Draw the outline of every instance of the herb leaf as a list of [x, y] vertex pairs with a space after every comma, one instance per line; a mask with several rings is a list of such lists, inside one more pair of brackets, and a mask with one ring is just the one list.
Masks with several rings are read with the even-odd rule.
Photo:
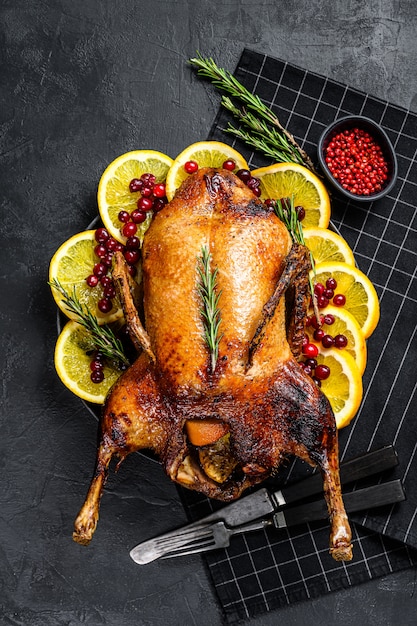
[[196, 68], [198, 75], [209, 79], [218, 89], [227, 93], [243, 105], [242, 110], [234, 105], [230, 98], [223, 97], [221, 103], [243, 125], [247, 127], [248, 131], [236, 128], [230, 124], [226, 130], [258, 150], [265, 155], [278, 161], [293, 162], [302, 164], [316, 173], [314, 166], [309, 156], [298, 144], [292, 135], [286, 130], [272, 110], [267, 107], [258, 96], [249, 91], [228, 71], [218, 67], [212, 58], [204, 58], [198, 52], [196, 57], [189, 60], [190, 64]]
[[211, 371], [214, 372], [218, 357], [219, 343], [222, 335], [219, 335], [219, 329], [221, 322], [221, 318], [219, 306], [219, 300], [222, 292], [216, 290], [218, 269], [211, 270], [211, 255], [207, 246], [202, 246], [201, 255], [198, 260], [197, 270], [199, 275], [200, 280], [198, 286], [198, 290], [202, 300], [203, 306], [201, 311], [204, 327], [204, 338], [211, 355]]
[[124, 352], [123, 346], [121, 342], [116, 336], [111, 328], [107, 325], [99, 325], [95, 316], [81, 304], [78, 298], [74, 287], [72, 295], [69, 294], [58, 280], [55, 279], [48, 284], [55, 289], [63, 296], [64, 304], [68, 311], [76, 315], [78, 323], [84, 327], [90, 334], [93, 345], [98, 350], [107, 358], [124, 366], [129, 366], [130, 362]]

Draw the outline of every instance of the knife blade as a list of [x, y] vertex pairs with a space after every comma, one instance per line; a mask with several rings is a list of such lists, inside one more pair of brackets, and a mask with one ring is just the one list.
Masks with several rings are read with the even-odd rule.
[[[134, 561], [134, 556], [140, 553], [142, 559], [147, 558], [152, 561], [158, 541], [162, 538], [174, 537], [183, 531], [202, 526], [221, 520], [231, 527], [241, 525], [259, 518], [269, 516], [289, 504], [322, 492], [323, 488], [322, 474], [317, 473], [273, 492], [269, 492], [266, 488], [262, 488], [223, 507], [196, 521], [140, 543], [129, 552]], [[360, 455], [340, 464], [340, 480], [343, 485], [381, 472], [398, 465], [398, 457], [393, 445], [387, 445], [379, 449]]]

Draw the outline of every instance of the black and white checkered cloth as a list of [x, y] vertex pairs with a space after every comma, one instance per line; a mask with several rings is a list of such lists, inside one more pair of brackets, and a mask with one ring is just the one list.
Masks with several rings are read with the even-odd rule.
[[[399, 456], [399, 467], [380, 478], [403, 478], [408, 501], [395, 506], [353, 515], [354, 559], [349, 563], [337, 563], [328, 554], [329, 523], [317, 523], [301, 526], [291, 530], [267, 530], [233, 538], [230, 548], [205, 556], [223, 610], [230, 623], [298, 601], [310, 599], [334, 590], [338, 590], [417, 564], [417, 425], [415, 412], [417, 379], [417, 282], [416, 278], [417, 258], [417, 116], [404, 109], [308, 71], [245, 49], [235, 72], [236, 78], [268, 105], [314, 160], [319, 137], [323, 129], [337, 118], [350, 114], [361, 114], [373, 119], [385, 129], [395, 148], [400, 169], [397, 184], [388, 196], [372, 204], [351, 203], [335, 194], [332, 200], [332, 221], [353, 249], [358, 266], [369, 276], [378, 291], [381, 307], [381, 321], [368, 342], [368, 362], [364, 378], [364, 399], [359, 413], [353, 423], [340, 432], [340, 455], [345, 459], [390, 443], [394, 444]], [[222, 131], [231, 119], [226, 111], [220, 110], [209, 137], [234, 145], [247, 159], [252, 169], [269, 163]], [[202, 517], [219, 505], [191, 492], [185, 492], [183, 498], [191, 519]], [[298, 460], [284, 468], [274, 483], [275, 488], [312, 471]]]

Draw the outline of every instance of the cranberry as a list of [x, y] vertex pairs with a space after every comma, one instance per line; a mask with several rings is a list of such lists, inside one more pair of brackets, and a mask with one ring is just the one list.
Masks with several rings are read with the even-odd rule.
[[317, 365], [317, 360], [314, 358], [308, 358], [305, 360], [305, 364], [311, 368], [313, 371]]
[[325, 331], [323, 329], [319, 328], [314, 331], [313, 336], [314, 340], [320, 342], [324, 336], [325, 335]]
[[143, 186], [141, 193], [142, 197], [150, 197], [153, 193], [153, 188], [149, 186]]
[[113, 252], [108, 252], [102, 259], [102, 263], [108, 267], [108, 268], [112, 266], [113, 258]]
[[327, 334], [325, 334], [322, 339], [321, 342], [324, 348], [329, 348], [333, 347], [334, 343], [334, 339], [331, 335]]
[[333, 303], [335, 306], [342, 307], [344, 306], [346, 302], [346, 298], [344, 294], [336, 294], [333, 298]]
[[222, 167], [227, 170], [230, 171], [234, 171], [235, 167], [236, 169], [236, 164], [234, 160], [233, 159], [229, 159], [225, 161], [224, 160]]
[[130, 216], [128, 212], [124, 210], [121, 210], [118, 215], [119, 222], [126, 223], [130, 220]]
[[239, 169], [236, 173], [239, 179], [246, 183], [252, 178], [250, 171], [245, 169]]
[[135, 192], [141, 191], [142, 188], [144, 183], [143, 182], [142, 180], [135, 178], [130, 181], [129, 188], [130, 192], [134, 193]]
[[102, 258], [106, 255], [107, 251], [107, 249], [105, 245], [103, 244], [97, 244], [99, 245], [95, 246], [94, 251], [97, 257]]
[[329, 277], [326, 281], [326, 288], [329, 289], [335, 290], [337, 286], [337, 281], [333, 277]]
[[137, 206], [140, 211], [145, 212], [149, 211], [151, 210], [153, 206], [153, 202], [151, 198], [145, 197], [140, 197], [138, 201], [137, 202]]
[[95, 238], [98, 244], [99, 243], [105, 243], [110, 236], [108, 232], [105, 228], [98, 228], [95, 232]]
[[316, 296], [320, 296], [324, 294], [325, 289], [324, 285], [321, 283], [316, 283], [314, 286], [314, 292]]
[[260, 187], [260, 182], [261, 182], [259, 178], [251, 176], [251, 178], [247, 181], [246, 182], [247, 185], [252, 191]]
[[100, 278], [106, 274], [108, 269], [106, 265], [102, 262], [99, 262], [94, 265], [93, 270], [93, 274], [98, 278]]
[[124, 256], [126, 260], [126, 262], [130, 265], [134, 265], [138, 262], [140, 258], [140, 254], [138, 250], [127, 250], [124, 252]]
[[105, 297], [103, 297], [103, 298], [99, 300], [97, 304], [98, 308], [101, 312], [105, 314], [110, 312], [113, 306], [111, 300]]
[[90, 370], [93, 371], [98, 370], [102, 370], [103, 368], [103, 363], [101, 360], [93, 359], [90, 363]]
[[191, 174], [197, 172], [198, 168], [198, 164], [196, 161], [190, 160], [191, 161], [187, 161], [184, 165], [184, 170], [185, 170], [187, 174]]
[[315, 369], [314, 374], [315, 378], [316, 378], [321, 381], [325, 380], [329, 377], [330, 373], [330, 368], [327, 366], [323, 364], [319, 364]]
[[118, 244], [117, 240], [113, 238], [109, 238], [106, 243], [106, 250], [109, 252], [114, 252], [117, 250]]
[[323, 316], [323, 324], [330, 325], [334, 324], [335, 320], [335, 318], [333, 314], [328, 313]]
[[138, 249], [140, 246], [140, 240], [137, 236], [133, 235], [134, 236], [129, 237], [126, 242], [126, 248], [130, 250]]
[[346, 336], [342, 334], [339, 334], [334, 337], [334, 344], [337, 348], [341, 349], [346, 347], [348, 343], [348, 340]]
[[98, 285], [99, 280], [98, 276], [94, 275], [96, 274], [91, 274], [86, 278], [86, 282], [89, 287], [93, 288]]
[[305, 217], [305, 211], [304, 207], [300, 206], [296, 206], [295, 209], [296, 214], [299, 221], [303, 221]]
[[154, 202], [153, 203], [152, 209], [155, 213], [161, 210], [167, 203], [167, 199], [165, 197], [163, 198], [155, 198]]
[[109, 284], [104, 290], [104, 297], [109, 299], [110, 300], [116, 296], [116, 290], [114, 285], [113, 284]]
[[[132, 223], [135, 225], [139, 223], [141, 223], [145, 221], [147, 216], [145, 212], [138, 210], [140, 209], [135, 209], [131, 214]], [[126, 235], [129, 237], [129, 236], [133, 236], [137, 230], [137, 228], [136, 227], [136, 231], [130, 235]]]
[[326, 288], [323, 293], [324, 297], [325, 297], [329, 300], [331, 300], [333, 298], [334, 294], [334, 290], [332, 289]]
[[307, 365], [304, 365], [303, 367], [304, 371], [307, 375], [311, 376], [313, 371], [311, 367]]
[[306, 343], [308, 344], [303, 345], [302, 350], [303, 354], [309, 358], [313, 358], [317, 357], [318, 353], [318, 347], [314, 344], [310, 343]]
[[136, 234], [137, 230], [137, 224], [132, 221], [133, 222], [129, 222], [123, 226], [122, 230], [122, 234], [126, 237], [128, 238]]
[[90, 378], [93, 383], [97, 384], [101, 383], [104, 379], [104, 373], [102, 369], [98, 369], [91, 372]]
[[146, 186], [153, 187], [156, 181], [156, 178], [154, 174], [150, 173], [143, 173], [140, 178]]
[[166, 188], [164, 183], [159, 183], [154, 186], [153, 193], [157, 198], [164, 198], [166, 195]]
[[138, 271], [136, 266], [134, 265], [128, 265], [128, 268], [127, 268], [130, 275], [134, 278], [136, 277]]
[[110, 276], [104, 275], [100, 280], [100, 282], [104, 289], [110, 285], [113, 284], [112, 278]]
[[324, 294], [317, 297], [317, 304], [319, 308], [324, 308], [328, 306], [329, 302], [328, 298], [325, 297]]

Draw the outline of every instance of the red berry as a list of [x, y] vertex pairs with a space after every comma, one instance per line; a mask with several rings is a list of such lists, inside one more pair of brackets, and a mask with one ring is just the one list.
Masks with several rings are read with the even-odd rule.
[[325, 380], [329, 377], [330, 373], [330, 368], [327, 366], [323, 364], [319, 364], [315, 369], [314, 374], [315, 378], [316, 378], [321, 381]]
[[104, 275], [100, 280], [101, 285], [105, 288], [111, 284], [112, 284], [112, 279], [110, 276]]
[[246, 183], [252, 178], [250, 171], [245, 169], [241, 169], [236, 172], [236, 174], [239, 179]]
[[304, 207], [300, 206], [296, 206], [295, 209], [296, 214], [299, 221], [303, 221], [305, 217], [305, 211]]
[[116, 290], [114, 285], [113, 284], [109, 284], [104, 290], [104, 297], [110, 299], [110, 300], [116, 296]]
[[327, 334], [322, 338], [321, 342], [324, 348], [329, 348], [333, 347], [334, 343], [334, 339], [331, 335]]
[[104, 373], [102, 369], [98, 369], [91, 372], [90, 378], [93, 383], [97, 384], [101, 383], [104, 379]]
[[94, 249], [96, 256], [102, 259], [106, 254], [107, 253], [107, 249], [105, 245], [103, 244], [98, 244]]
[[151, 173], [145, 173], [143, 174], [142, 174], [140, 179], [142, 180], [144, 184], [150, 187], [153, 187], [155, 183], [156, 179], [155, 175]]
[[314, 286], [314, 291], [315, 295], [320, 296], [324, 293], [325, 288], [323, 284], [321, 283], [316, 283]]
[[126, 223], [130, 220], [130, 216], [128, 212], [124, 210], [121, 210], [118, 215], [119, 222]]
[[138, 262], [140, 258], [140, 254], [138, 250], [127, 250], [124, 252], [124, 256], [128, 265], [134, 265]]
[[184, 165], [184, 170], [185, 170], [187, 174], [191, 174], [197, 172], [198, 168], [198, 164], [196, 161], [190, 160], [191, 161], [187, 161]]
[[110, 312], [113, 306], [111, 300], [107, 298], [103, 297], [103, 298], [99, 300], [97, 304], [98, 308], [101, 312], [105, 314]]
[[233, 159], [229, 159], [225, 161], [222, 166], [223, 168], [229, 171], [234, 171], [235, 167], [236, 169], [236, 164], [234, 160]]
[[86, 278], [86, 282], [89, 287], [93, 288], [98, 285], [99, 279], [95, 274], [91, 274]]
[[137, 230], [137, 224], [133, 222], [129, 222], [123, 226], [122, 230], [122, 234], [126, 237], [128, 238], [136, 234]]
[[93, 270], [93, 274], [98, 278], [100, 278], [106, 274], [108, 269], [106, 265], [102, 262], [99, 262], [94, 265]]
[[303, 345], [302, 350], [303, 354], [309, 358], [313, 358], [317, 357], [318, 353], [318, 347], [314, 344], [310, 343], [306, 343], [308, 344]]
[[117, 240], [113, 238], [109, 238], [106, 243], [106, 250], [109, 252], [115, 252], [118, 248], [118, 244]]
[[166, 196], [166, 188], [164, 183], [159, 183], [154, 186], [153, 193], [157, 198], [162, 198]]
[[130, 192], [132, 192], [132, 193], [140, 191], [142, 189], [143, 185], [144, 184], [142, 180], [135, 178], [130, 181], [129, 188]]
[[[145, 221], [147, 217], [146, 212], [144, 212], [138, 209], [134, 209], [136, 210], [132, 211], [131, 216], [132, 221], [136, 226], [136, 224], [141, 223]], [[132, 233], [133, 236], [136, 233]], [[128, 237], [130, 236], [129, 234]]]
[[153, 206], [153, 202], [151, 198], [145, 197], [140, 197], [138, 201], [137, 202], [137, 206], [140, 211], [145, 212], [149, 211], [151, 210]]
[[95, 232], [95, 238], [98, 243], [105, 243], [110, 236], [108, 232], [105, 228], [98, 228]]
[[337, 281], [333, 277], [329, 277], [326, 281], [326, 288], [329, 289], [335, 290], [337, 286]]
[[131, 250], [138, 249], [140, 246], [140, 240], [137, 236], [133, 235], [134, 236], [129, 237], [126, 242], [126, 248]]
[[331, 325], [335, 322], [335, 318], [333, 314], [328, 313], [324, 315], [323, 320], [323, 324], [330, 325]]
[[314, 340], [320, 342], [324, 336], [325, 335], [325, 331], [323, 329], [319, 328], [314, 331], [313, 336]]
[[340, 307], [344, 306], [346, 302], [346, 298], [344, 294], [336, 294], [333, 298], [333, 304], [336, 306]]
[[348, 340], [346, 336], [342, 334], [339, 334], [334, 337], [334, 344], [337, 348], [341, 349], [346, 347], [348, 343]]
[[152, 195], [153, 191], [152, 187], [148, 186], [143, 186], [142, 190], [141, 191], [141, 196], [144, 197], [149, 197]]

